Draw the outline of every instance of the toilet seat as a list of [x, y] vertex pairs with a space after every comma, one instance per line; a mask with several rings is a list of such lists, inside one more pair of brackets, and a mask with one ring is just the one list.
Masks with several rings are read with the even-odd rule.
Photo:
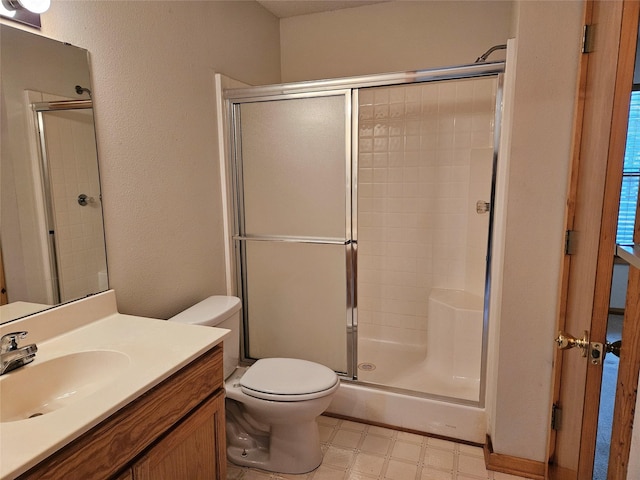
[[249, 368], [240, 380], [240, 387], [243, 393], [260, 399], [284, 402], [289, 402], [309, 400], [325, 396], [333, 392], [339, 386], [339, 379], [334, 371], [322, 365], [304, 360], [285, 358], [267, 358], [259, 360]]

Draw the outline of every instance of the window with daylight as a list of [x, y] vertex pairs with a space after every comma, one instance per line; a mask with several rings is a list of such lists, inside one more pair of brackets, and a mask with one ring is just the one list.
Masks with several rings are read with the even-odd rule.
[[[616, 243], [625, 245], [633, 244], [633, 236], [638, 195], [638, 190], [640, 178], [640, 91], [634, 90], [631, 95], [628, 126], [627, 139], [624, 161], [622, 186], [621, 191]], [[634, 88], [640, 88], [640, 85], [634, 85]]]

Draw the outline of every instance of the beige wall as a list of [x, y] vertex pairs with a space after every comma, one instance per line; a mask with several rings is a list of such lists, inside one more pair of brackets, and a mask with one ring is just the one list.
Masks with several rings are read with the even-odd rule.
[[578, 1], [523, 2], [519, 6], [517, 16], [517, 41], [514, 96], [512, 108], [510, 149], [507, 153], [509, 161], [506, 227], [504, 233], [504, 265], [500, 307], [496, 313], [500, 317], [498, 338], [499, 360], [497, 365], [491, 431], [494, 449], [500, 453], [544, 461], [548, 430], [552, 364], [558, 299], [558, 283], [563, 252], [564, 218], [571, 145], [575, 94], [582, 28], [583, 3]]
[[255, 2], [166, 2], [162, 1], [134, 2], [89, 1], [85, 2], [57, 0], [42, 18], [43, 35], [87, 48], [91, 52], [98, 147], [102, 179], [110, 286], [117, 291], [119, 307], [123, 313], [166, 318], [208, 295], [225, 293], [224, 252], [214, 94], [214, 70], [253, 84], [276, 83], [280, 80], [279, 21]]
[[[504, 233], [504, 270], [493, 274], [503, 276], [503, 291], [492, 320], [497, 323], [492, 348], [500, 353], [495, 357], [493, 389], [489, 394], [487, 408], [490, 432], [496, 452], [545, 462], [551, 384], [552, 340], [556, 322], [557, 291], [563, 234], [563, 222], [582, 16], [582, 3], [577, 1], [521, 2], [478, 2], [394, 2], [282, 20], [281, 30], [282, 76], [284, 81], [322, 78], [430, 67], [472, 62], [491, 45], [503, 43], [514, 34], [518, 40], [511, 143], [510, 152], [503, 152], [503, 161], [509, 160], [507, 211]], [[501, 52], [493, 58], [504, 58]]]
[[[510, 35], [512, 7], [511, 1], [481, 1], [398, 1], [318, 14], [288, 18], [281, 21], [281, 44], [282, 78], [285, 82], [429, 68], [467, 63], [471, 63], [493, 45], [506, 43]], [[505, 58], [503, 52], [495, 52], [490, 60]]]

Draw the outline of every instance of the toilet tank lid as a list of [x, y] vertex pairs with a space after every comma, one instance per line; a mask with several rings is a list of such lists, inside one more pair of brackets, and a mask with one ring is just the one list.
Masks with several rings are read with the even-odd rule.
[[188, 308], [170, 319], [170, 321], [191, 324], [215, 326], [237, 313], [241, 307], [241, 303], [239, 297], [218, 295], [211, 296]]

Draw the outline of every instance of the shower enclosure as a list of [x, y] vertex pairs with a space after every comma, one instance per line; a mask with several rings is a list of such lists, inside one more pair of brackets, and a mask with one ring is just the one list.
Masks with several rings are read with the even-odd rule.
[[94, 292], [107, 290], [107, 271], [98, 166], [93, 115], [93, 104], [91, 100], [58, 100], [31, 103], [37, 132], [39, 170], [34, 176], [34, 181], [41, 186], [43, 196], [42, 207], [42, 232], [47, 232], [43, 252], [45, 275], [49, 280], [49, 305], [84, 297]]
[[307, 359], [330, 366], [349, 381], [383, 390], [477, 406], [483, 406], [488, 313], [489, 272], [494, 189], [500, 121], [503, 61], [423, 71], [225, 90], [231, 126], [231, 165], [233, 173], [236, 265], [239, 294], [243, 300], [245, 360], [281, 356]]

